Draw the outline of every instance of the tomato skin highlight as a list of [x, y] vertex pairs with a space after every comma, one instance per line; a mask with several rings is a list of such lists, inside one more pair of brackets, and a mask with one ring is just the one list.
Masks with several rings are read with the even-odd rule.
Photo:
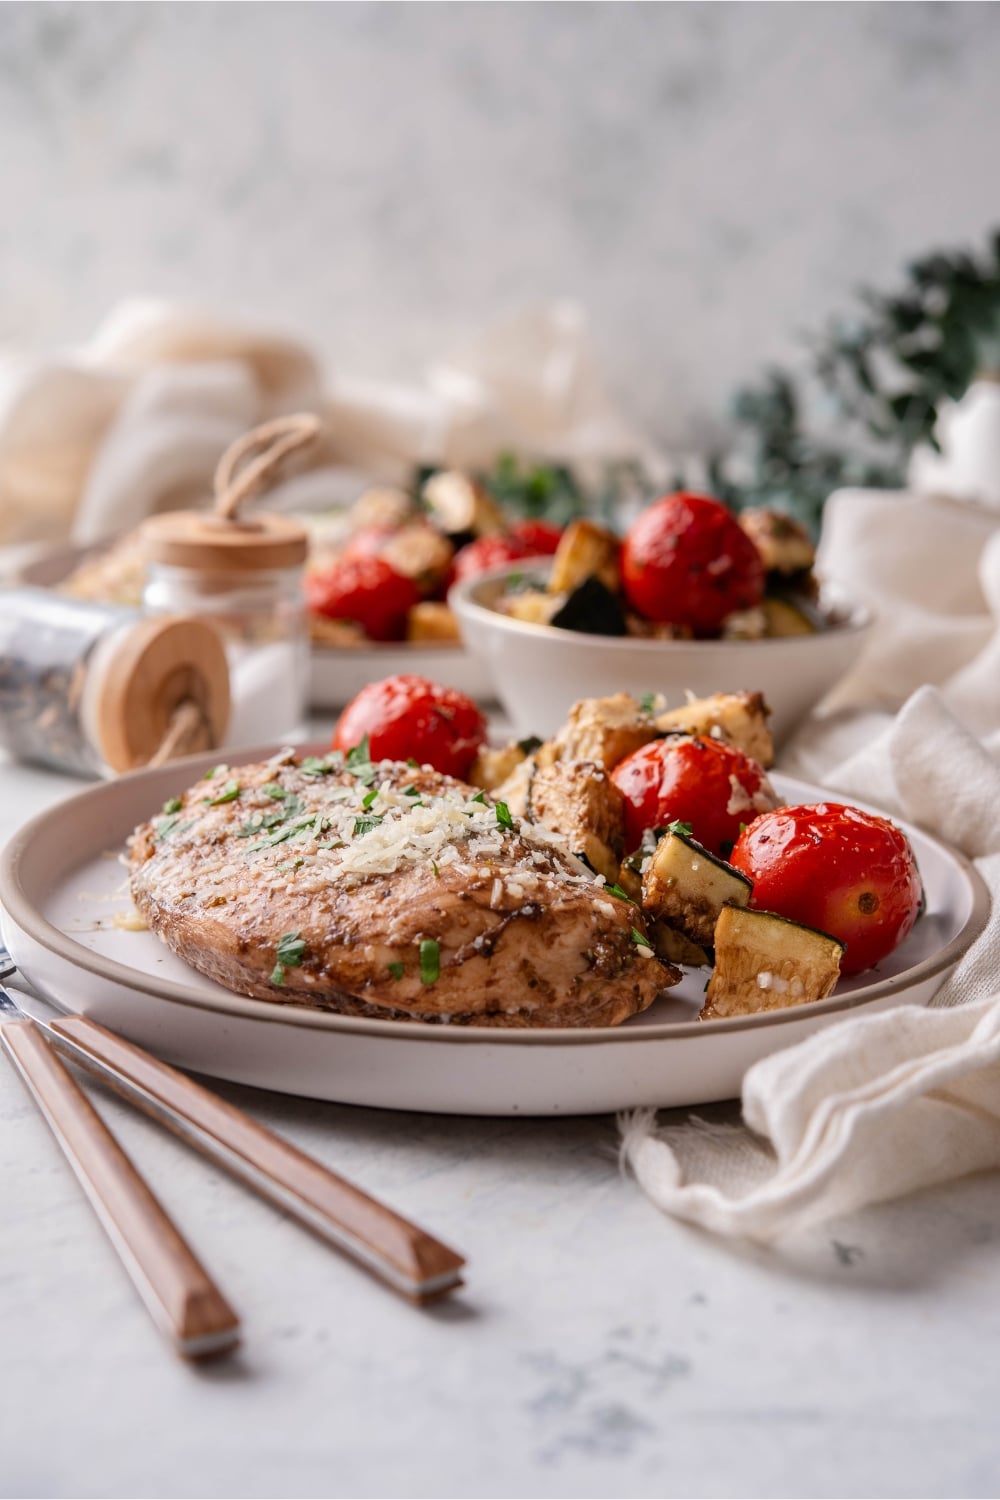
[[843, 803], [821, 803], [785, 808], [758, 816], [745, 830], [735, 845], [730, 861], [755, 882], [750, 904], [828, 933], [847, 945], [841, 966], [844, 975], [860, 973], [886, 958], [909, 934], [921, 910], [922, 886], [913, 852], [904, 834], [890, 820]]
[[740, 750], [714, 738], [676, 736], [650, 742], [620, 762], [611, 772], [611, 779], [624, 795], [626, 846], [629, 853], [639, 847], [644, 831], [678, 821], [690, 824], [693, 837], [715, 855], [727, 858], [740, 833], [741, 826], [757, 815], [762, 798], [772, 807], [777, 801], [763, 768]]
[[380, 641], [403, 639], [408, 611], [420, 600], [420, 593], [414, 581], [396, 572], [382, 557], [365, 552], [341, 556], [327, 568], [307, 575], [305, 586], [308, 606], [312, 612], [329, 618], [356, 622], [371, 640]]
[[405, 761], [411, 758], [444, 774], [465, 778], [486, 738], [487, 721], [475, 703], [463, 693], [412, 674], [400, 674], [366, 685], [344, 709], [336, 726], [330, 748], [347, 752], [368, 738], [371, 759]]
[[764, 593], [765, 571], [759, 552], [726, 506], [712, 498], [683, 491], [662, 497], [640, 514], [627, 533], [622, 548], [622, 584], [630, 606], [648, 620], [691, 628], [697, 635], [715, 635], [729, 614], [758, 605]]

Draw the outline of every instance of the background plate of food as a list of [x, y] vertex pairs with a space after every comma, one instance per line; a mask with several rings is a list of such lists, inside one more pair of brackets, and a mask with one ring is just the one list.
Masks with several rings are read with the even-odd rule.
[[[595, 1113], [635, 1106], [681, 1106], [734, 1097], [750, 1064], [859, 1008], [927, 1003], [985, 923], [989, 896], [968, 861], [914, 827], [906, 828], [924, 885], [924, 909], [906, 939], [875, 968], [839, 980], [829, 997], [809, 1004], [702, 1020], [707, 970], [692, 967], [642, 1011], [615, 1025], [525, 1023], [522, 995], [507, 994], [512, 1024], [458, 1024], [439, 1014], [432, 1020], [402, 1020], [316, 1008], [295, 989], [303, 945], [295, 930], [267, 936], [267, 880], [259, 903], [264, 964], [255, 985], [262, 998], [236, 993], [193, 967], [137, 919], [121, 857], [139, 824], [152, 852], [193, 805], [212, 818], [239, 814], [270, 867], [287, 871], [296, 863], [284, 833], [298, 834], [311, 819], [294, 787], [331, 769], [322, 749], [312, 763], [277, 759], [261, 774], [262, 750], [242, 757], [259, 767], [254, 784], [261, 810], [248, 819], [236, 804], [251, 778], [238, 767], [213, 768], [211, 757], [194, 758], [86, 790], [33, 819], [8, 845], [0, 869], [4, 937], [25, 978], [59, 1007], [89, 1015], [175, 1064], [210, 1075], [304, 1096], [386, 1108], [490, 1115]], [[431, 993], [437, 974], [438, 944], [418, 944], [405, 977], [402, 962], [384, 966], [411, 991]], [[412, 903], [389, 875], [378, 881], [377, 919], [409, 920]], [[824, 793], [774, 774], [774, 789], [785, 803], [816, 802]], [[468, 816], [501, 822], [500, 805], [466, 787]], [[634, 954], [608, 971], [619, 976], [623, 963], [652, 964], [642, 928]], [[366, 818], [382, 773], [357, 786]], [[595, 882], [591, 896], [604, 912], [622, 902]], [[532, 912], [533, 932], [545, 948], [545, 903]], [[403, 795], [419, 795], [428, 773], [418, 768]], [[368, 936], [362, 926], [356, 932], [357, 957], [363, 962]], [[231, 951], [255, 956], [245, 931]], [[174, 872], [186, 870], [197, 887], [196, 861], [179, 861]], [[322, 841], [327, 848], [344, 846], [328, 832]], [[561, 930], [553, 923], [552, 948], [557, 949]], [[349, 778], [338, 770], [329, 786]]]

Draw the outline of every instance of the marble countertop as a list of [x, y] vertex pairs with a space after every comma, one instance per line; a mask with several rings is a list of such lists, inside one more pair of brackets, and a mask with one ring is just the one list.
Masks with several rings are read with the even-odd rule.
[[[430, 1310], [413, 1309], [115, 1099], [95, 1092], [101, 1109], [243, 1315], [246, 1339], [238, 1356], [204, 1368], [183, 1365], [161, 1343], [39, 1116], [10, 1069], [0, 1065], [0, 1340], [5, 1387], [0, 1407], [0, 1494], [7, 1496], [694, 1496], [995, 1495], [1000, 1487], [995, 1391], [1000, 1362], [1000, 1207], [995, 1178], [983, 1177], [841, 1220], [767, 1250], [721, 1243], [662, 1217], [617, 1170], [615, 1121], [608, 1117], [552, 1120], [468, 1119], [392, 1113], [306, 1101], [225, 1085], [219, 1092], [460, 1248], [470, 1258], [466, 1290]], [[0, 840], [37, 809], [78, 789], [68, 779], [0, 764]], [[725, 1119], [729, 1105], [702, 1112]]]

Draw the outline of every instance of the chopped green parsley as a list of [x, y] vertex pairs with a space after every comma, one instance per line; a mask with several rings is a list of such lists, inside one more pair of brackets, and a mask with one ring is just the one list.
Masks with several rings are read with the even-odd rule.
[[440, 973], [440, 945], [435, 939], [421, 940], [419, 949], [420, 959], [420, 979], [422, 984], [429, 985], [434, 983], [438, 980]]
[[353, 836], [358, 837], [368, 834], [380, 825], [383, 821], [383, 815], [371, 814], [354, 819]]
[[229, 803], [236, 800], [240, 795], [240, 783], [234, 779], [229, 779], [222, 790], [216, 797], [202, 799], [210, 806], [217, 806]]
[[330, 759], [311, 756], [307, 756], [303, 760], [299, 768], [302, 774], [311, 777], [320, 777], [331, 773], [335, 767]]
[[276, 952], [276, 962], [271, 975], [271, 983], [276, 986], [284, 986], [287, 969], [300, 966], [307, 945], [296, 932], [283, 934], [279, 940]]

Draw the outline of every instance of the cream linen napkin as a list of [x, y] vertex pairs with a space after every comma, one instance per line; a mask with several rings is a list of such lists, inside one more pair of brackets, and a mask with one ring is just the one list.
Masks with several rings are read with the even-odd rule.
[[207, 499], [214, 465], [233, 438], [262, 420], [297, 409], [316, 411], [326, 419], [327, 437], [314, 451], [309, 466], [269, 494], [269, 506], [317, 509], [353, 499], [366, 480], [405, 481], [418, 464], [433, 462], [488, 467], [503, 450], [570, 463], [584, 471], [620, 460], [638, 461], [656, 476], [666, 472], [665, 461], [619, 415], [601, 380], [584, 315], [574, 304], [557, 303], [505, 320], [432, 368], [423, 382], [409, 387], [334, 375], [326, 388], [312, 353], [292, 340], [163, 303], [136, 300], [118, 308], [86, 347], [49, 360], [0, 353], [0, 547], [68, 541], [86, 543], [131, 527], [150, 513]]
[[821, 782], [841, 795], [869, 800], [932, 831], [971, 856], [995, 898], [989, 924], [927, 1010], [906, 1006], [833, 1024], [802, 1043], [757, 1063], [745, 1077], [742, 1098], [744, 1127], [715, 1127], [696, 1121], [658, 1131], [653, 1112], [638, 1112], [622, 1120], [622, 1158], [644, 1191], [663, 1211], [721, 1234], [765, 1241], [827, 1217], [1000, 1163], [1000, 606], [1000, 539], [995, 518], [922, 496], [843, 492], [830, 499], [821, 558], [825, 572], [874, 604], [880, 617], [870, 645], [831, 703], [807, 724], [782, 761], [785, 769]]

